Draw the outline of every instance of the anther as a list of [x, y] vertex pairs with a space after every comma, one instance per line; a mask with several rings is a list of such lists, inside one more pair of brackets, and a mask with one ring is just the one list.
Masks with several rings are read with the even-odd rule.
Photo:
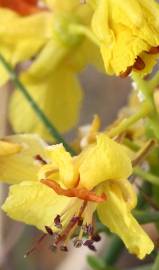
[[54, 223], [57, 228], [61, 229], [62, 227], [60, 214], [59, 216], [58, 214], [54, 220]]
[[48, 234], [52, 236], [54, 234], [51, 228], [47, 226], [45, 226], [45, 229]]
[[74, 238], [73, 244], [75, 248], [79, 248], [83, 245], [83, 241], [77, 238], [75, 240]]
[[42, 165], [46, 165], [48, 163], [38, 154], [34, 157], [35, 159], [35, 160], [39, 161]]
[[151, 47], [149, 51], [146, 53], [151, 54], [158, 54], [159, 52], [159, 46], [155, 47]]
[[141, 57], [138, 56], [135, 61], [134, 65], [133, 66], [134, 69], [139, 70], [139, 71], [144, 69], [145, 68], [145, 64], [143, 60], [142, 61]]
[[96, 249], [94, 245], [93, 246], [94, 241], [92, 240], [86, 240], [84, 244], [84, 246], [87, 246], [90, 250], [95, 251], [96, 251]]
[[129, 75], [132, 71], [132, 67], [131, 66], [127, 68], [126, 71], [122, 72], [121, 72], [119, 76], [122, 78], [125, 78], [129, 76]]
[[101, 236], [99, 234], [95, 234], [92, 236], [92, 240], [96, 242], [99, 242], [101, 240]]

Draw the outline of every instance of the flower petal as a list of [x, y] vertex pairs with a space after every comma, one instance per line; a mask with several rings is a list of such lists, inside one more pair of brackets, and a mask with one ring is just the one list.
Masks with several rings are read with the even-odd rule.
[[4, 156], [0, 156], [0, 181], [2, 181], [10, 184], [17, 183], [27, 180], [28, 181], [35, 181], [39, 178], [37, 176], [40, 166], [35, 160], [35, 155], [40, 155], [44, 158], [46, 157], [45, 152], [45, 146], [46, 146], [42, 140], [36, 135], [16, 135], [14, 136], [6, 137], [8, 144], [12, 142], [12, 143], [16, 143], [20, 145], [20, 149], [21, 148], [19, 152], [15, 154]]
[[74, 187], [77, 181], [78, 176], [78, 172], [75, 168], [74, 164], [73, 163], [73, 159], [70, 154], [70, 153], [66, 151], [62, 144], [59, 144], [59, 145], [48, 147], [48, 152], [51, 159], [53, 163], [53, 166], [55, 162], [55, 166], [59, 169], [59, 180], [61, 180], [65, 186], [65, 187], [70, 188]]
[[64, 209], [65, 209], [72, 199], [63, 196], [59, 196], [51, 189], [45, 185], [39, 182], [23, 182], [23, 183], [11, 186], [10, 189], [9, 195], [7, 199], [1, 208], [7, 213], [7, 215], [16, 220], [32, 225], [36, 226], [39, 230], [45, 231], [45, 226], [53, 227], [54, 220], [57, 215], [62, 213]]
[[99, 204], [97, 209], [99, 217], [102, 223], [106, 225], [112, 232], [117, 234], [121, 238], [128, 249], [130, 253], [137, 254], [138, 258], [142, 259], [148, 254], [150, 254], [154, 247], [154, 244], [135, 219], [132, 215], [123, 197], [123, 195], [118, 185], [114, 183], [106, 182], [104, 188], [107, 195], [107, 200], [103, 203]]
[[[14, 65], [22, 61], [27, 60], [31, 58], [37, 54], [42, 47], [52, 35], [52, 16], [50, 13], [44, 12], [31, 16], [23, 17], [20, 16], [14, 12], [8, 9], [0, 9], [0, 22], [1, 20], [0, 28], [0, 51], [9, 62]], [[5, 53], [4, 48], [6, 48], [6, 52]]]
[[97, 143], [87, 148], [79, 157], [79, 163], [80, 163], [79, 167], [80, 177], [80, 185], [86, 187], [87, 189], [91, 189], [100, 183], [107, 180], [112, 179], [116, 180], [121, 179], [127, 178], [131, 174], [132, 170], [131, 161], [128, 155], [127, 155], [125, 147], [117, 143], [103, 134], [97, 135]]
[[21, 146], [15, 143], [13, 143], [5, 141], [0, 141], [0, 157], [2, 156], [6, 156], [8, 155], [17, 153], [21, 151]]
[[[67, 131], [74, 126], [77, 121], [79, 116], [80, 104], [82, 95], [80, 86], [77, 80], [72, 72], [63, 68], [59, 68], [58, 70], [48, 76], [45, 80], [43, 79], [34, 80], [26, 75], [22, 77], [22, 81], [27, 88], [29, 92], [32, 97], [38, 104], [48, 118], [57, 129], [62, 132], [66, 132]], [[16, 132], [25, 132], [38, 133], [44, 138], [49, 141], [53, 141], [53, 139], [44, 125], [39, 120], [37, 116], [31, 107], [19, 91], [15, 91], [11, 99], [10, 108], [10, 117], [11, 123], [13, 127]]]
[[[110, 0], [106, 1], [104, 0], [99, 1], [93, 17], [92, 24], [93, 29], [100, 43], [101, 52], [102, 54], [106, 70], [110, 75], [114, 74], [119, 75], [124, 72], [129, 68], [133, 66], [138, 56], [140, 57], [144, 51], [149, 51], [151, 47], [157, 47], [159, 44], [159, 33], [158, 29], [159, 21], [158, 17], [159, 13], [159, 4], [152, 0], [152, 5], [146, 0], [145, 1], [139, 0], [129, 0], [125, 2], [118, 0], [119, 1]], [[146, 68], [143, 68], [142, 72], [146, 74]]]

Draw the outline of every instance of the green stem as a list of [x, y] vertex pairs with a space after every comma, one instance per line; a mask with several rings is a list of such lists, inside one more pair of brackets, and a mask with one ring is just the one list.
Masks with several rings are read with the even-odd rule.
[[[132, 79], [136, 82], [138, 89], [138, 90], [142, 92], [147, 102], [152, 106], [152, 110], [151, 114], [148, 115], [150, 122], [151, 126], [153, 130], [155, 136], [159, 141], [159, 115], [157, 111], [153, 96], [153, 90], [155, 90], [151, 87], [154, 86], [154, 83], [152, 83], [153, 78], [151, 81], [146, 81], [141, 78], [139, 74], [133, 73], [132, 75]], [[158, 77], [157, 74], [156, 76]]]
[[0, 56], [0, 61], [2, 64], [6, 69], [10, 75], [10, 77], [12, 81], [17, 88], [23, 95], [29, 103], [32, 108], [37, 115], [39, 119], [44, 125], [48, 131], [53, 137], [53, 138], [57, 140], [58, 143], [62, 143], [66, 149], [68, 151], [73, 155], [75, 154], [74, 150], [67, 144], [61, 135], [54, 126], [49, 120], [44, 113], [40, 108], [37, 103], [36, 103], [28, 92], [24, 85], [21, 83], [12, 67], [10, 65], [1, 54]]
[[152, 108], [152, 106], [147, 102], [143, 102], [143, 103], [140, 108], [140, 109], [137, 113], [133, 115], [128, 118], [123, 119], [118, 125], [111, 129], [107, 131], [107, 129], [105, 132], [108, 136], [113, 137], [114, 137], [121, 134], [123, 132], [127, 130], [130, 126], [134, 124], [139, 120], [145, 117], [151, 112]]
[[72, 33], [77, 34], [83, 35], [87, 37], [89, 39], [95, 44], [99, 47], [100, 47], [100, 44], [94, 33], [91, 30], [91, 29], [83, 25], [77, 24], [71, 24], [69, 28], [69, 29]]
[[146, 172], [139, 168], [140, 167], [135, 167], [133, 171], [135, 175], [136, 175], [142, 178], [150, 183], [151, 183], [155, 185], [159, 185], [159, 177], [156, 176], [148, 172]]

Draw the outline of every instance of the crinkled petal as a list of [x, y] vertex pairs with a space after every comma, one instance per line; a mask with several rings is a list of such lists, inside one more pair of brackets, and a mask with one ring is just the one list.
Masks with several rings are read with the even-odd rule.
[[36, 135], [29, 135], [25, 134], [27, 135], [18, 135], [7, 137], [6, 138], [8, 144], [11, 143], [16, 143], [20, 145], [20, 150], [18, 153], [10, 155], [4, 156], [0, 156], [0, 181], [2, 181], [11, 184], [18, 183], [22, 181], [36, 181], [38, 178], [38, 173], [40, 166], [41, 165], [36, 162], [35, 157], [36, 155], [40, 155], [44, 158], [46, 158], [45, 151], [46, 144]]
[[111, 231], [116, 234], [121, 238], [128, 249], [130, 253], [136, 254], [138, 258], [142, 259], [148, 254], [150, 254], [154, 247], [154, 244], [135, 219], [132, 215], [123, 197], [123, 195], [118, 185], [114, 183], [107, 182], [104, 188], [107, 196], [107, 200], [103, 203], [99, 204], [97, 209], [99, 217], [102, 223], [106, 225]]
[[39, 182], [23, 182], [23, 183], [11, 186], [10, 189], [9, 195], [7, 199], [1, 208], [7, 213], [7, 215], [16, 220], [32, 225], [36, 226], [39, 230], [45, 231], [45, 226], [53, 227], [55, 217], [63, 212], [72, 199], [63, 196], [59, 196], [51, 189], [45, 185]]
[[100, 183], [107, 180], [112, 179], [116, 180], [121, 179], [127, 178], [131, 174], [132, 170], [131, 161], [128, 155], [127, 155], [125, 147], [117, 143], [103, 134], [97, 135], [97, 143], [87, 148], [79, 157], [79, 161], [76, 161], [80, 163], [79, 167], [80, 177], [80, 184], [85, 187], [89, 189], [93, 188]]
[[[72, 72], [62, 68], [60, 68], [46, 78], [41, 80], [34, 81], [26, 74], [21, 77], [22, 81], [27, 88], [30, 94], [40, 107], [53, 125], [61, 132], [65, 132], [72, 128], [76, 123], [78, 119], [82, 95], [81, 88], [78, 81]], [[38, 117], [23, 96], [19, 91], [15, 91], [11, 99], [10, 106], [10, 120], [14, 130], [17, 132], [27, 132], [36, 133], [40, 134], [43, 138], [49, 141], [53, 141], [53, 137], [49, 133], [46, 127], [41, 122]]]
[[55, 164], [59, 170], [59, 175], [60, 179], [67, 188], [72, 188], [76, 184], [78, 176], [78, 172], [75, 167], [73, 163], [73, 159], [70, 154], [70, 153], [66, 151], [62, 144], [60, 144], [58, 145], [49, 147], [48, 149], [49, 155], [54, 165]]
[[[159, 44], [158, 18], [159, 13], [159, 4], [155, 3], [155, 1], [152, 1], [152, 8], [150, 4], [147, 0], [143, 1], [133, 0], [126, 1], [126, 3], [120, 0], [118, 1], [110, 0], [106, 1], [104, 0], [99, 1], [93, 17], [92, 24], [93, 30], [98, 38], [101, 45], [100, 47], [104, 62], [106, 70], [109, 74], [113, 74], [120, 75], [120, 73], [125, 72], [129, 66], [133, 66], [137, 57], [142, 55], [143, 51], [149, 51], [151, 47], [157, 47]], [[141, 71], [146, 74], [146, 67]], [[154, 11], [158, 15], [154, 16]], [[152, 57], [149, 55], [150, 59]]]

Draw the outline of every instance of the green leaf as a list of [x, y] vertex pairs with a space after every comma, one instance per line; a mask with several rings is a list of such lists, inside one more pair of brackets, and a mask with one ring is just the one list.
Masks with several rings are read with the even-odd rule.
[[116, 270], [118, 269], [110, 266], [106, 266], [104, 261], [101, 259], [97, 257], [93, 256], [87, 256], [87, 262], [90, 267], [95, 270]]

